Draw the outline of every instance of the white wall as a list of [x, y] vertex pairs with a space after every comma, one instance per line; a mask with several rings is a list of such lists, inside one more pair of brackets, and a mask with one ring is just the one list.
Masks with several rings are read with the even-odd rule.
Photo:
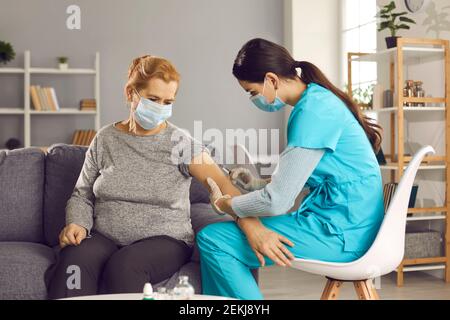
[[[285, 28], [285, 45], [290, 51], [295, 59], [308, 61], [318, 66], [332, 82], [340, 86], [340, 39], [339, 35], [340, 25], [340, 1], [320, 0], [284, 0]], [[290, 110], [285, 110], [285, 127], [290, 113]]]
[[[31, 49], [33, 65], [56, 67], [56, 56], [67, 55], [70, 67], [92, 66], [94, 52], [99, 51], [101, 55], [101, 97], [102, 104], [101, 125], [127, 118], [128, 114], [122, 93], [128, 66], [132, 59], [138, 55], [149, 54], [164, 56], [171, 60], [180, 71], [182, 78], [178, 98], [174, 106], [173, 123], [192, 131], [194, 120], [203, 120], [203, 129], [216, 128], [223, 130], [227, 128], [280, 128], [283, 122], [283, 115], [264, 113], [253, 107], [246, 94], [240, 87], [231, 72], [235, 56], [244, 43], [253, 37], [262, 37], [281, 44], [283, 37], [283, 3], [279, 0], [132, 0], [128, 1], [116, 0], [42, 0], [38, 1], [20, 0], [0, 0], [0, 39], [12, 43], [17, 53], [17, 58], [7, 66], [23, 65], [23, 50]], [[86, 117], [42, 116], [36, 121], [32, 122], [41, 128], [33, 131], [32, 145], [48, 145], [49, 141], [58, 142], [69, 142], [75, 129], [90, 128], [93, 124]], [[79, 99], [92, 96], [92, 84], [89, 77], [33, 76], [32, 83], [54, 86], [62, 105], [66, 107], [76, 107]], [[23, 80], [15, 76], [1, 75], [0, 80], [0, 107], [23, 107]], [[22, 137], [23, 128], [20, 116], [2, 116], [0, 118], [0, 149], [10, 136]], [[67, 16], [66, 7], [75, 3], [81, 7], [81, 30], [67, 30], [65, 23]]]
[[[406, 37], [416, 37], [435, 38], [450, 39], [450, 18], [448, 17], [441, 20], [448, 22], [439, 27], [434, 23], [431, 24], [435, 26], [431, 28], [428, 19], [432, 18], [433, 21], [439, 13], [443, 13], [445, 12], [450, 15], [450, 1], [446, 0], [431, 0], [428, 6], [419, 12], [415, 13], [409, 13], [409, 16], [415, 20], [416, 24], [412, 26], [410, 30], [400, 30], [399, 35]], [[396, 6], [398, 11], [408, 11], [403, 0], [395, 0]], [[377, 0], [377, 6], [383, 6], [387, 4], [392, 0]], [[380, 44], [384, 41], [384, 37], [390, 33], [388, 31], [384, 31], [378, 35], [380, 35]]]

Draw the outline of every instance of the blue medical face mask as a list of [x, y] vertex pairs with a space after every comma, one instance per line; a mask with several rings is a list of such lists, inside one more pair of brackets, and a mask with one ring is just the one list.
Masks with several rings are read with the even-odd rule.
[[140, 126], [147, 130], [153, 129], [162, 123], [166, 120], [171, 117], [172, 113], [172, 104], [167, 105], [163, 105], [155, 102], [147, 98], [141, 97], [137, 91], [136, 92], [140, 98], [138, 105], [134, 113], [135, 120], [139, 123]]
[[280, 99], [277, 95], [277, 90], [275, 90], [275, 100], [271, 103], [269, 103], [264, 95], [265, 86], [266, 82], [266, 79], [264, 79], [263, 89], [261, 94], [258, 94], [254, 96], [250, 97], [250, 99], [256, 107], [263, 111], [270, 112], [274, 112], [278, 111], [287, 105], [287, 104]]

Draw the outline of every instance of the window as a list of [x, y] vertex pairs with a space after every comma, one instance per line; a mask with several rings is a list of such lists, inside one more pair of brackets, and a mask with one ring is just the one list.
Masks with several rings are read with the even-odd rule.
[[[376, 51], [377, 45], [377, 22], [375, 17], [377, 12], [376, 0], [341, 0], [341, 37], [342, 59], [342, 83], [347, 85], [347, 52], [372, 52]], [[352, 84], [353, 90], [359, 88], [363, 90], [366, 89], [376, 82], [377, 78], [377, 65], [373, 62], [352, 63]]]

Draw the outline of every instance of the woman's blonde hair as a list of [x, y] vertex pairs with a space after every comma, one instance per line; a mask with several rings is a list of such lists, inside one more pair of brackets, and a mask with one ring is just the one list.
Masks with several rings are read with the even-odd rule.
[[180, 76], [174, 65], [168, 60], [163, 58], [149, 55], [144, 55], [134, 59], [130, 65], [128, 71], [128, 79], [124, 89], [125, 96], [128, 102], [131, 101], [131, 90], [133, 89], [140, 90], [147, 87], [149, 79], [157, 78], [167, 82], [176, 81], [178, 84], [180, 80]]

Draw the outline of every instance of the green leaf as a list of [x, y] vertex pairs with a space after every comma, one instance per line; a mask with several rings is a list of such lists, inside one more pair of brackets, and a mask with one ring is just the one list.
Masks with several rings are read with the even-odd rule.
[[415, 24], [416, 22], [413, 20], [409, 18], [405, 17], [400, 17], [399, 20], [403, 22], [406, 22]]
[[394, 13], [391, 15], [396, 16], [401, 16], [406, 15], [409, 13], [407, 12], [402, 12], [398, 13]]
[[15, 52], [11, 44], [7, 42], [1, 41], [0, 42], [0, 63], [6, 64], [8, 62], [14, 59], [15, 57]]
[[410, 26], [409, 26], [405, 24], [401, 24], [397, 26], [397, 29], [410, 29]]

